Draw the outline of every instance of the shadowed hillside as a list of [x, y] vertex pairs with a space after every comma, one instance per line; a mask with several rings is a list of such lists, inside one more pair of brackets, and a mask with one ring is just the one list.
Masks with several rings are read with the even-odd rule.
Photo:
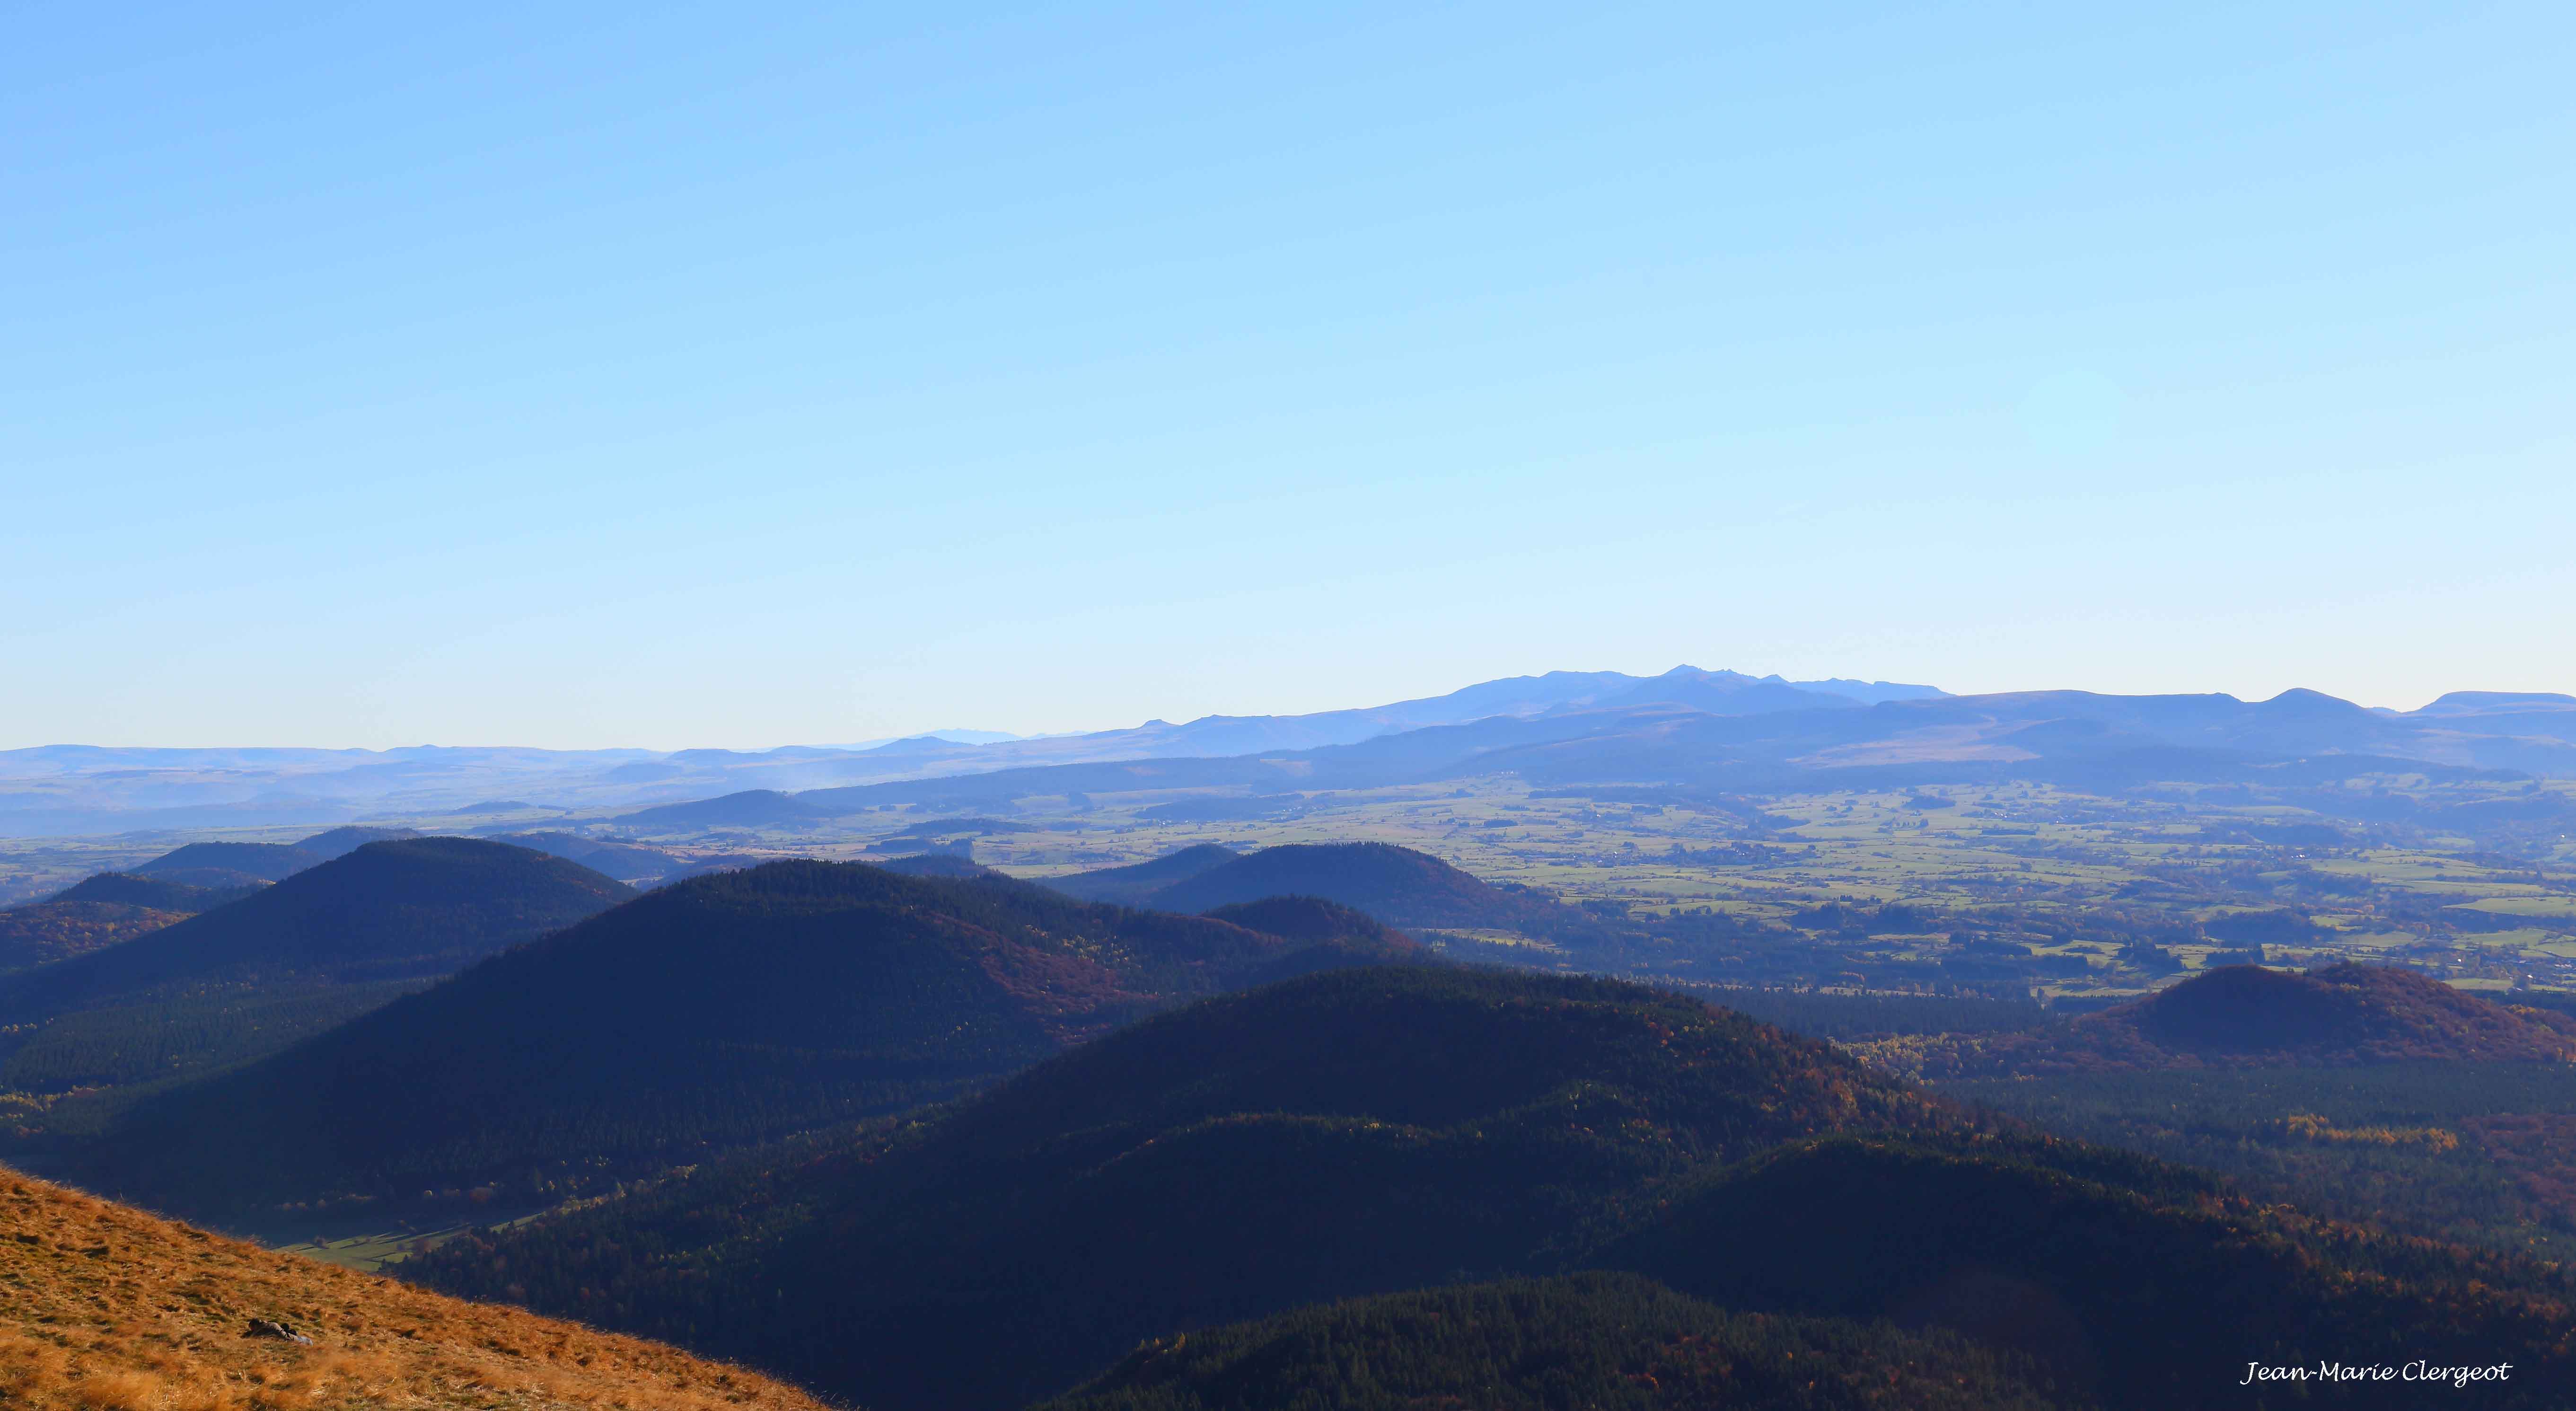
[[0, 1016], [18, 1022], [94, 1007], [183, 984], [349, 984], [418, 978], [445, 973], [508, 945], [591, 915], [633, 894], [630, 889], [567, 861], [495, 843], [457, 838], [425, 838], [369, 844], [339, 859], [300, 871], [248, 898], [124, 942], [0, 980]]
[[1265, 935], [1220, 921], [1081, 904], [1006, 878], [960, 881], [905, 878], [867, 865], [794, 861], [686, 880], [483, 965], [249, 1069], [169, 1092], [143, 1106], [81, 1166], [89, 1183], [172, 1208], [218, 1215], [263, 1203], [353, 1194], [400, 1201], [428, 1189], [487, 1184], [522, 1199], [599, 1168], [698, 1160], [706, 1151], [943, 1099], [1160, 1007], [1249, 981], [1298, 956], [1340, 965], [1376, 957]]
[[1842, 1321], [1731, 1313], [1634, 1276], [1594, 1273], [1539, 1280], [1516, 1280], [1357, 1299], [1148, 1343], [1072, 1395], [1047, 1403], [1043, 1411], [1291, 1411], [1314, 1406], [1346, 1411], [1406, 1411], [1471, 1402], [1480, 1411], [1695, 1411], [1716, 1406], [1741, 1411], [2042, 1411], [2070, 1405], [2021, 1381], [1996, 1354], [1949, 1339]]
[[[1795, 1144], [1713, 1177], [1595, 1257], [1726, 1306], [1942, 1327], [2033, 1356], [2069, 1385], [2135, 1411], [2257, 1404], [2241, 1384], [2248, 1363], [2312, 1367], [2322, 1360], [2515, 1367], [2510, 1381], [2473, 1387], [2478, 1406], [2557, 1407], [2576, 1391], [2576, 1364], [2566, 1339], [2567, 1281], [2552, 1268], [2391, 1237], [2247, 1203], [2214, 1178], [2106, 1149], [2043, 1141], [1927, 1143], [1844, 1138]], [[2437, 1392], [2396, 1381], [2329, 1389], [2324, 1405], [2416, 1406]]]
[[1070, 1053], [922, 1125], [757, 1153], [646, 1196], [433, 1252], [418, 1271], [442, 1287], [684, 1336], [877, 1408], [1002, 1407], [1065, 1388], [1146, 1338], [1334, 1298], [1543, 1266], [1654, 1199], [1661, 1184], [1702, 1163], [1816, 1131], [1949, 1123], [1944, 1109], [1815, 1043], [1667, 994], [1612, 982], [1383, 966], [1307, 977], [1153, 1018]]
[[[0, 1347], [0, 1402], [34, 1411], [263, 1411], [350, 1406], [410, 1408], [614, 1408], [636, 1411], [818, 1411], [817, 1403], [792, 1387], [658, 1345], [494, 1306], [466, 1304], [402, 1284], [225, 1239], [0, 1170]], [[298, 1338], [245, 1336], [259, 1322], [276, 1325]]]
[[1144, 863], [1042, 879], [1042, 884], [1085, 900], [1144, 906], [1153, 893], [1239, 859], [1241, 854], [1219, 843], [1193, 845]]

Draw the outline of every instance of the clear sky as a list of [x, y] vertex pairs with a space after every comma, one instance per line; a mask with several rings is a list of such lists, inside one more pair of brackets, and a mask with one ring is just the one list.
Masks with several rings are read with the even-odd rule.
[[8, 5], [0, 61], [0, 743], [766, 745], [969, 725], [1032, 732], [1375, 703], [1548, 668], [1716, 667], [2004, 688], [2272, 693], [2294, 684], [2408, 708], [2450, 688], [2576, 690], [2576, 9], [2563, 5], [2236, 4], [2144, 6], [1288, 5]]

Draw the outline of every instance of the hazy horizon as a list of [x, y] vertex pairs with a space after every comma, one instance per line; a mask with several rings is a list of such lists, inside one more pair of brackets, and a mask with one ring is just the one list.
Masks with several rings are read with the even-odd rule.
[[[1130, 730], [1159, 723], [1180, 725], [1208, 717], [1256, 717], [1369, 709], [1415, 699], [1435, 698], [1480, 682], [1460, 682], [1447, 690], [1346, 702], [1307, 712], [1245, 710], [1209, 712], [1194, 716], [1153, 716], [1121, 723], [1073, 729], [999, 730], [980, 725], [949, 725], [860, 740], [838, 741], [799, 739], [746, 743], [710, 740], [655, 743], [630, 740], [570, 745], [511, 739], [427, 739], [366, 743], [260, 740], [256, 741], [158, 740], [110, 741], [72, 739], [0, 744], [0, 753], [52, 747], [193, 750], [254, 749], [386, 752], [422, 748], [516, 748], [562, 752], [623, 751], [669, 753], [696, 748], [755, 753], [790, 748], [865, 750], [905, 740], [936, 736], [990, 736], [994, 739], [957, 739], [958, 744], [1005, 743]], [[2421, 709], [2452, 691], [2522, 691], [2518, 687], [2462, 686], [2435, 693], [2409, 705], [2355, 700], [2364, 707], [2405, 712]], [[1893, 683], [1892, 679], [1839, 672], [1841, 679], [1889, 684], [1930, 685], [1953, 697], [2009, 693], [1952, 690], [1936, 682]], [[2090, 691], [2095, 694], [2226, 695], [2251, 703], [2272, 698], [2225, 692], [2157, 692], [2123, 693]], [[1638, 678], [1652, 678], [1672, 668], [1624, 672]], [[1482, 679], [1498, 680], [1545, 675], [1543, 670]], [[1547, 668], [1580, 672], [1620, 670], [1606, 667]], [[2089, 691], [2087, 687], [2061, 685], [2028, 689]], [[1758, 678], [1779, 673], [1743, 672]]]

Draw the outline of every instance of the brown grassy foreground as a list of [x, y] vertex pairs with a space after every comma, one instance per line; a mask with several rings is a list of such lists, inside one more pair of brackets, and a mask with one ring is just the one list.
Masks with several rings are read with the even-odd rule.
[[[0, 1168], [0, 1407], [116, 1411], [301, 1411], [343, 1407], [632, 1408], [636, 1411], [819, 1411], [820, 1403], [781, 1383], [644, 1340], [607, 1334], [502, 1306], [474, 1304], [203, 1232]], [[311, 1346], [243, 1335], [253, 1319], [272, 1320], [312, 1339]]]

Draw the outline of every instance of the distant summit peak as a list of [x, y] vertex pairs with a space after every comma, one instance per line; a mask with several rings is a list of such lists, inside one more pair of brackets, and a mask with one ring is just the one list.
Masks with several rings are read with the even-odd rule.
[[1947, 699], [1951, 693], [1930, 685], [1840, 678], [1795, 681], [1776, 672], [1757, 676], [1729, 669], [1704, 669], [1685, 664], [1674, 667], [1652, 681], [1693, 681], [1716, 684], [1784, 688], [1817, 695], [1838, 696], [1867, 705], [1896, 700]]
[[2446, 693], [2413, 714], [2419, 716], [2469, 716], [2486, 714], [2576, 710], [2576, 695], [2551, 692], [2452, 691]]

